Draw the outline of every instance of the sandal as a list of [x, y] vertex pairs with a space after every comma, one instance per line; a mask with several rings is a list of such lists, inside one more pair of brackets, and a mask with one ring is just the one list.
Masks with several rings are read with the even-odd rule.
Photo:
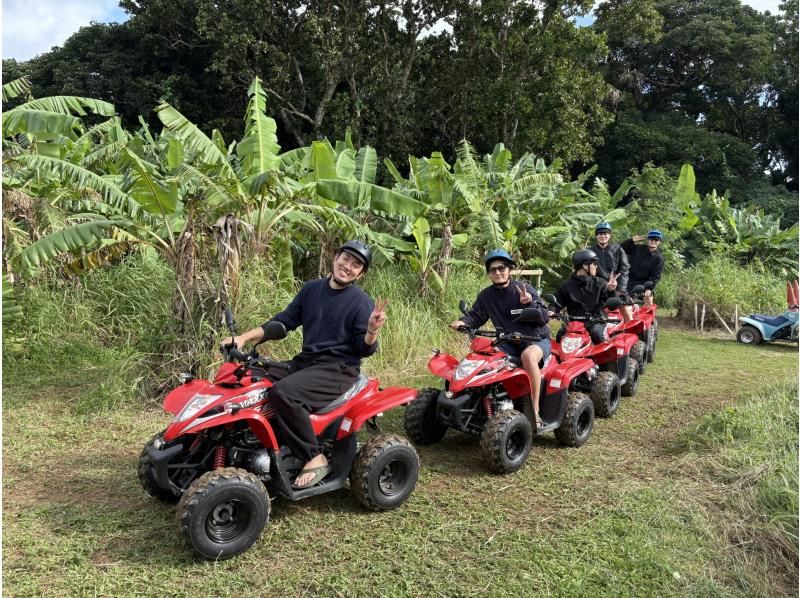
[[316, 467], [302, 469], [296, 478], [308, 473], [314, 474], [312, 478], [307, 483], [300, 485], [293, 483], [291, 488], [298, 490], [306, 489], [314, 486], [320, 483], [332, 470], [330, 463], [325, 465]]
[[535, 417], [536, 423], [536, 425], [537, 429], [545, 427], [545, 424], [541, 418], [537, 413]]

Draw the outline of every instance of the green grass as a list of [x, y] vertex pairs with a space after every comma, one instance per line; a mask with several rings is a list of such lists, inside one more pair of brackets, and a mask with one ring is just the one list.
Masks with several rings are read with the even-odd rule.
[[[134, 349], [69, 342], [48, 356], [47, 350], [5, 358], [3, 407], [3, 536], [4, 592], [10, 596], [73, 595], [141, 595], [504, 596], [533, 595], [574, 596], [796, 596], [797, 559], [776, 560], [758, 553], [796, 547], [797, 478], [788, 476], [796, 457], [796, 385], [750, 399], [767, 381], [797, 378], [797, 350], [786, 346], [745, 347], [732, 341], [695, 336], [663, 321], [656, 360], [645, 374], [636, 397], [625, 399], [614, 419], [597, 421], [590, 441], [579, 449], [563, 449], [549, 436], [537, 440], [528, 464], [514, 476], [492, 476], [482, 467], [476, 439], [451, 432], [436, 446], [418, 448], [422, 464], [418, 487], [403, 507], [383, 515], [361, 511], [345, 490], [296, 503], [274, 499], [272, 518], [261, 540], [242, 557], [219, 563], [194, 562], [179, 543], [173, 509], [148, 498], [138, 485], [135, 469], [140, 447], [170, 419], [154, 404], [133, 401], [135, 381], [126, 365], [138, 357]], [[368, 360], [364, 369], [388, 382], [416, 386], [431, 384], [425, 365], [432, 344], [463, 354], [467, 340], [443, 329], [454, 313], [458, 294], [471, 300], [469, 287], [457, 291], [438, 309], [415, 312], [416, 297], [402, 297], [405, 280], [372, 277], [372, 294], [394, 295], [381, 356]], [[402, 410], [394, 410], [382, 422], [386, 431], [402, 432]], [[113, 408], [102, 407], [114, 383], [122, 386]]]

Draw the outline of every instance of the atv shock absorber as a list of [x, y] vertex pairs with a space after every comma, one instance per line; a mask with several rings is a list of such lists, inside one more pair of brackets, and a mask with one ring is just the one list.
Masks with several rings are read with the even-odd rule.
[[219, 469], [224, 467], [227, 455], [227, 449], [224, 445], [220, 445], [215, 448], [214, 463], [214, 469]]
[[483, 405], [486, 413], [487, 418], [491, 418], [493, 415], [492, 405], [492, 401], [491, 397], [487, 392], [482, 398]]

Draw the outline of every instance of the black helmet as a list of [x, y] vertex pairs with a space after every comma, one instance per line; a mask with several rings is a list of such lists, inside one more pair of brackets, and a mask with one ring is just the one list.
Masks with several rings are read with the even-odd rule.
[[599, 259], [597, 255], [593, 250], [589, 249], [583, 249], [574, 253], [572, 257], [572, 262], [573, 266], [576, 271], [586, 262], [591, 262], [598, 263]]
[[359, 240], [349, 240], [338, 248], [337, 253], [344, 251], [356, 257], [363, 263], [364, 267], [363, 271], [366, 272], [368, 270], [372, 260], [372, 254], [371, 250], [367, 244]]
[[485, 264], [486, 271], [488, 272], [489, 268], [489, 262], [496, 260], [501, 260], [505, 262], [512, 268], [516, 266], [515, 262], [509, 253], [505, 250], [501, 248], [497, 248], [492, 250], [487, 253], [484, 260]]

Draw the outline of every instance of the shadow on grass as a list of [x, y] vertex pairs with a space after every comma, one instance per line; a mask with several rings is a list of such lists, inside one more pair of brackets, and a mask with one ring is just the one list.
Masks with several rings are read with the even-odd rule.
[[[753, 346], [754, 349], [759, 350], [764, 350], [784, 354], [787, 352], [798, 352], [798, 345], [796, 342], [776, 341], [772, 341]], [[733, 345], [742, 345], [742, 343], [738, 343], [735, 338], [718, 338], [713, 338], [705, 339], [709, 344], [716, 345], [730, 346]]]

